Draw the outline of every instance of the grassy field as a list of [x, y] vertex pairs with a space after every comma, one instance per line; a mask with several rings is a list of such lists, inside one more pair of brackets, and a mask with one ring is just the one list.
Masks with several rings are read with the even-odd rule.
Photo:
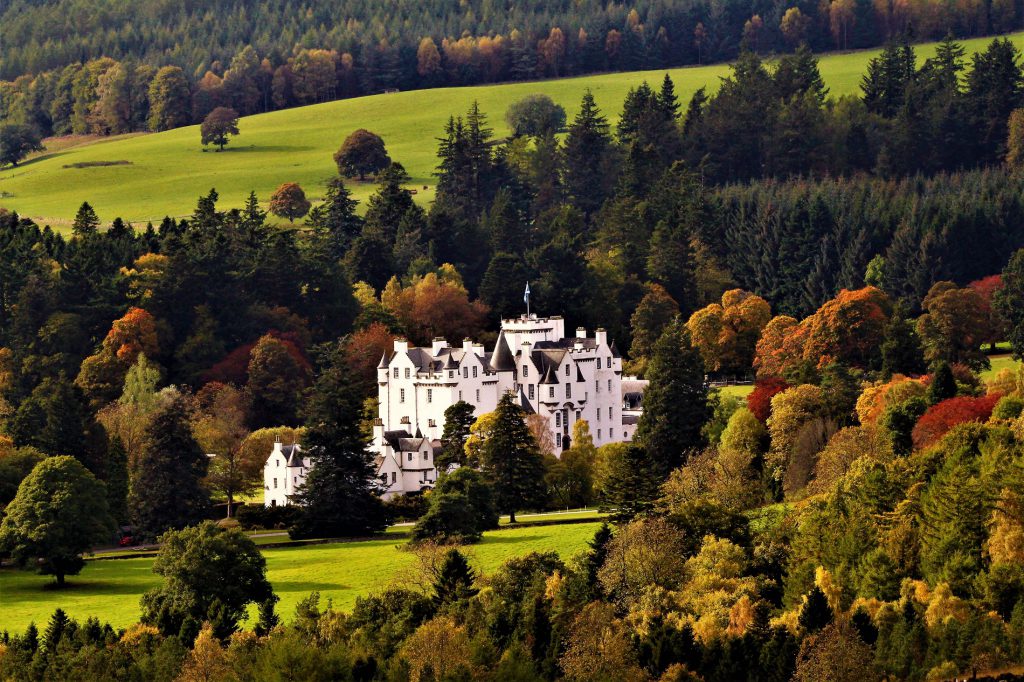
[[1016, 369], [1021, 363], [1013, 358], [1010, 354], [1002, 354], [1000, 355], [994, 355], [990, 356], [991, 368], [981, 373], [981, 377], [983, 381], [989, 381], [995, 378], [998, 373], [1004, 369]]
[[[73, 146], [62, 140], [58, 147], [18, 167], [0, 171], [0, 204], [55, 227], [66, 226], [83, 200], [91, 202], [106, 223], [118, 216], [137, 224], [191, 213], [197, 197], [216, 186], [223, 207], [240, 206], [251, 189], [265, 202], [273, 188], [286, 181], [300, 182], [312, 199], [321, 199], [324, 181], [336, 173], [332, 156], [347, 133], [365, 126], [383, 136], [392, 157], [410, 171], [419, 201], [431, 200], [437, 138], [450, 114], [463, 114], [475, 99], [499, 136], [508, 132], [502, 118], [509, 104], [531, 93], [546, 93], [565, 107], [570, 118], [576, 113], [583, 91], [590, 87], [603, 111], [614, 121], [628, 89], [645, 80], [660, 82], [663, 71], [609, 74], [539, 82], [417, 91], [371, 96], [246, 117], [240, 123], [241, 135], [222, 153], [201, 150], [198, 125], [156, 134], [102, 140]], [[833, 95], [858, 92], [860, 79], [875, 51], [823, 55], [820, 70]], [[684, 104], [698, 87], [713, 89], [729, 70], [726, 64], [670, 70]], [[365, 199], [374, 189], [369, 183], [352, 187], [356, 198]], [[964, 41], [969, 53], [982, 48], [990, 38]], [[68, 168], [64, 166], [126, 160], [122, 165]], [[921, 60], [933, 54], [934, 44], [917, 47]], [[1016, 45], [1024, 47], [1024, 33], [1010, 36]]]
[[[44, 624], [56, 607], [60, 607], [79, 620], [94, 615], [120, 628], [137, 621], [139, 596], [158, 583], [160, 578], [151, 572], [152, 558], [137, 558], [102, 561], [90, 561], [79, 576], [69, 578], [69, 587], [59, 591], [48, 588], [53, 578], [20, 571], [0, 570], [0, 630], [21, 631], [31, 622]], [[288, 621], [298, 601], [314, 590], [320, 591], [323, 601], [331, 598], [336, 606], [349, 611], [356, 598], [401, 580], [412, 568], [416, 557], [402, 549], [407, 541], [384, 537], [378, 540], [265, 550], [269, 579], [280, 598], [279, 613]], [[475, 568], [484, 574], [492, 572], [508, 558], [536, 551], [556, 550], [565, 559], [584, 549], [599, 524], [587, 523], [503, 529], [487, 533], [481, 543], [465, 549]]]

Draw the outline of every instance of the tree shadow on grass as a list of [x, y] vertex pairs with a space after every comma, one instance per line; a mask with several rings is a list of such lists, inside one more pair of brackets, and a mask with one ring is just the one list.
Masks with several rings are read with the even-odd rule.
[[[527, 536], [517, 536], [513, 537], [505, 536], [486, 536], [481, 544], [515, 544], [532, 542], [544, 539], [546, 535], [531, 535]], [[517, 528], [513, 525], [511, 526], [502, 527], [502, 530]]]
[[340, 590], [353, 589], [352, 587], [339, 583], [307, 581], [280, 581], [274, 580], [272, 584], [274, 591], [279, 593], [286, 592], [290, 592], [309, 593], [315, 591]]
[[214, 148], [207, 148], [203, 150], [209, 153], [258, 153], [262, 152], [269, 153], [290, 153], [315, 150], [315, 147], [307, 145], [263, 145], [233, 146], [229, 145], [219, 152]]

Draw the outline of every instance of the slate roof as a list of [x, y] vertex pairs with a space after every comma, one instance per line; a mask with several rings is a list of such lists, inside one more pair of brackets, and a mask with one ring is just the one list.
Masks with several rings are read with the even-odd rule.
[[286, 467], [300, 467], [304, 466], [303, 457], [300, 446], [298, 444], [282, 445], [282, 454], [286, 461]]
[[495, 350], [488, 359], [491, 368], [496, 371], [511, 371], [515, 370], [515, 362], [505, 337], [504, 332], [500, 332], [497, 343], [496, 342]]

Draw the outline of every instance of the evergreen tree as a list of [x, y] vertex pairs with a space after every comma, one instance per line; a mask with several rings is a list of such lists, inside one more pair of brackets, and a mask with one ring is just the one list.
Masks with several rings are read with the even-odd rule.
[[305, 438], [305, 450], [313, 463], [308, 476], [295, 497], [301, 511], [291, 535], [297, 538], [358, 536], [377, 532], [386, 525], [386, 516], [375, 486], [371, 481], [374, 474], [373, 456], [366, 448], [366, 441], [360, 429], [363, 399], [346, 358], [345, 343], [338, 343], [326, 349], [322, 362], [322, 367], [313, 388], [306, 412], [307, 432]]
[[647, 450], [657, 477], [664, 478], [674, 469], [684, 464], [690, 452], [700, 449], [705, 444], [702, 430], [710, 417], [710, 412], [704, 366], [699, 351], [693, 347], [685, 324], [678, 317], [666, 329], [655, 345], [648, 363], [646, 375], [650, 383], [644, 394], [644, 409], [639, 421], [635, 441]]
[[511, 394], [507, 392], [500, 400], [496, 409], [494, 424], [482, 446], [482, 468], [494, 487], [495, 500], [499, 511], [510, 514], [510, 523], [515, 523], [515, 510], [540, 505], [544, 498], [544, 462], [535, 440], [525, 422], [523, 409], [515, 403]]
[[572, 204], [589, 216], [600, 208], [608, 194], [608, 165], [611, 143], [608, 123], [597, 107], [592, 93], [588, 89], [583, 96], [580, 110], [570, 126], [565, 140], [563, 184]]
[[905, 318], [901, 309], [896, 309], [886, 325], [884, 340], [881, 346], [882, 371], [885, 376], [890, 376], [894, 374], [917, 375], [924, 373], [926, 369], [921, 342], [913, 323]]
[[1005, 158], [1009, 116], [1024, 103], [1024, 75], [1021, 71], [1019, 50], [1006, 38], [994, 40], [985, 51], [977, 53], [973, 56], [972, 69], [968, 75], [965, 103], [970, 121], [978, 137], [978, 163], [998, 163]]
[[785, 101], [810, 93], [819, 106], [823, 105], [828, 94], [828, 89], [825, 85], [820, 73], [817, 60], [806, 43], [802, 43], [794, 53], [785, 55], [780, 58], [773, 77], [779, 97]]
[[442, 606], [472, 597], [478, 591], [472, 587], [476, 577], [475, 572], [470, 566], [465, 556], [456, 549], [451, 548], [444, 555], [433, 586], [434, 592], [433, 601], [438, 606]]
[[664, 116], [667, 120], [674, 121], [678, 119], [680, 114], [680, 105], [674, 88], [674, 84], [670, 76], [666, 73], [663, 80], [661, 88], [658, 95], [658, 104]]
[[655, 460], [644, 447], [632, 444], [612, 444], [612, 450], [607, 453], [607, 470], [604, 475], [605, 480], [601, 482], [599, 498], [602, 508], [613, 510], [613, 518], [620, 521], [628, 520], [651, 510], [654, 500], [658, 497], [660, 484], [663, 480], [661, 463]]
[[207, 466], [207, 458], [192, 436], [188, 406], [184, 397], [176, 396], [155, 412], [145, 433], [145, 442], [129, 498], [129, 511], [138, 537], [152, 540], [168, 529], [180, 529], [205, 519], [209, 506], [209, 497], [202, 485]]
[[994, 296], [994, 307], [998, 315], [1005, 321], [1008, 332], [1007, 337], [1009, 341], [1015, 358], [1024, 360], [1024, 248], [1013, 253], [1002, 273], [1002, 280], [1003, 286]]
[[84, 237], [98, 233], [100, 221], [95, 211], [88, 202], [83, 202], [76, 213], [72, 226], [72, 233], [78, 237]]
[[929, 404], [934, 405], [947, 399], [955, 397], [958, 391], [956, 381], [951, 368], [947, 362], [941, 362], [933, 369], [932, 376], [928, 391], [928, 400]]
[[903, 103], [908, 88], [914, 79], [916, 67], [914, 49], [906, 42], [889, 44], [878, 57], [873, 58], [868, 62], [867, 72], [862, 79], [861, 88], [863, 92], [863, 100], [869, 110], [886, 118], [895, 117]]
[[461, 466], [465, 464], [465, 457], [464, 446], [470, 432], [470, 428], [475, 421], [474, 414], [475, 409], [473, 405], [461, 400], [446, 408], [444, 415], [445, 419], [442, 436], [442, 453], [435, 459], [435, 466], [439, 472], [443, 472], [453, 465]]
[[351, 198], [351, 193], [340, 178], [333, 178], [327, 181], [324, 202], [311, 210], [306, 221], [313, 230], [321, 246], [324, 256], [334, 261], [340, 260], [348, 250], [353, 241], [361, 234], [363, 224], [361, 218], [355, 213], [358, 202]]
[[809, 634], [817, 632], [833, 621], [833, 612], [823, 591], [816, 584], [807, 595], [799, 614], [798, 621], [802, 629]]

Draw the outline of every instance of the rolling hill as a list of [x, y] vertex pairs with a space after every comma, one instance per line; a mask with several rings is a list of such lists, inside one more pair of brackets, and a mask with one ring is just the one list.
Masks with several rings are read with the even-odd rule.
[[[198, 125], [160, 133], [112, 138], [48, 151], [20, 165], [0, 171], [0, 205], [56, 227], [68, 224], [82, 201], [89, 201], [106, 223], [118, 216], [137, 224], [190, 214], [197, 197], [215, 187], [221, 196], [221, 208], [240, 206], [251, 189], [264, 201], [281, 182], [299, 182], [314, 202], [321, 197], [325, 180], [336, 172], [331, 156], [346, 135], [357, 128], [367, 128], [383, 136], [392, 158], [404, 165], [412, 177], [418, 200], [428, 202], [433, 194], [436, 139], [449, 115], [463, 114], [475, 99], [499, 136], [507, 132], [502, 116], [509, 104], [530, 93], [546, 93], [565, 107], [570, 118], [575, 115], [582, 94], [588, 87], [609, 119], [614, 121], [627, 91], [645, 79], [656, 84], [662, 77], [662, 71], [607, 74], [550, 81], [414, 91], [355, 98], [247, 117], [240, 121], [241, 133], [223, 153], [201, 149]], [[856, 93], [868, 61], [877, 51], [823, 55], [820, 70], [833, 95]], [[729, 69], [725, 64], [669, 70], [684, 104], [698, 87], [714, 88]], [[372, 183], [350, 185], [356, 198], [363, 201], [374, 189]], [[991, 38], [963, 41], [969, 55], [985, 46]], [[917, 45], [919, 60], [932, 55], [935, 44]], [[1024, 32], [1009, 36], [1018, 47], [1024, 46]]]

